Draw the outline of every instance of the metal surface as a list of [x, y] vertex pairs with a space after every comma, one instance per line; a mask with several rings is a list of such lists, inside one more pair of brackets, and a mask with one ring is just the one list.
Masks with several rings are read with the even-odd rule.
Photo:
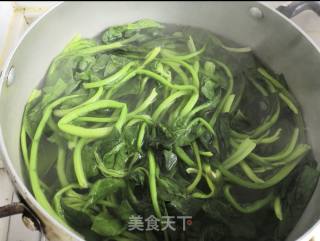
[[7, 86], [9, 86], [13, 84], [15, 76], [15, 68], [12, 66], [9, 71], [7, 76], [5, 76], [7, 84]]
[[276, 9], [279, 11], [287, 17], [290, 18], [294, 17], [300, 13], [304, 11], [309, 10], [313, 11], [320, 16], [320, 1], [296, 1], [298, 2], [293, 2], [286, 6], [280, 6]]
[[[1, 153], [7, 169], [14, 184], [22, 196], [43, 222], [45, 231], [49, 240], [82, 240], [79, 236], [64, 227], [45, 212], [35, 200], [26, 186], [23, 177], [23, 169], [21, 163], [19, 145], [19, 134], [24, 105], [33, 88], [37, 86], [45, 74], [50, 62], [53, 58], [75, 34], [81, 33], [84, 37], [92, 37], [108, 26], [132, 21], [143, 18], [151, 18], [162, 22], [182, 24], [205, 28], [242, 44], [251, 46], [259, 58], [266, 63], [276, 72], [284, 73], [291, 88], [302, 105], [309, 135], [310, 142], [315, 150], [315, 155], [319, 160], [320, 150], [317, 146], [320, 142], [320, 130], [317, 125], [320, 121], [320, 105], [315, 104], [320, 102], [320, 82], [318, 78], [320, 74], [320, 52], [312, 42], [297, 26], [280, 14], [261, 4], [253, 2], [229, 3], [215, 2], [91, 2], [65, 2], [55, 8], [38, 21], [24, 37], [6, 64], [1, 80], [0, 113], [0, 141]], [[312, 236], [311, 232], [320, 216], [320, 185], [317, 189], [300, 222], [287, 240], [307, 240]], [[8, 87], [5, 83], [4, 77], [8, 74], [10, 66], [15, 66], [15, 84]], [[263, 13], [263, 18], [254, 18], [247, 12], [253, 8], [259, 8]]]
[[250, 13], [252, 16], [253, 17], [257, 19], [262, 19], [263, 17], [263, 13], [261, 9], [257, 7], [251, 7], [249, 11], [250, 11]]

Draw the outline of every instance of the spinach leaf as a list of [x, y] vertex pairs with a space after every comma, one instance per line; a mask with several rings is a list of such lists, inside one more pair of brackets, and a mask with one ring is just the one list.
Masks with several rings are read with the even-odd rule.
[[90, 190], [86, 204], [87, 207], [92, 205], [96, 203], [100, 200], [104, 200], [107, 196], [119, 191], [120, 190], [125, 187], [125, 183], [123, 179], [109, 177], [107, 178], [100, 179], [94, 183]]
[[84, 200], [74, 197], [66, 197], [62, 199], [62, 206], [64, 211], [64, 215], [67, 221], [72, 224], [72, 226], [78, 227], [82, 227], [81, 228], [90, 226], [92, 223], [89, 212], [83, 210]]
[[161, 199], [165, 201], [172, 201], [175, 199], [182, 197], [182, 198], [186, 197], [186, 194], [181, 190], [184, 190], [184, 187], [178, 184], [173, 178], [167, 177], [160, 177], [158, 180], [158, 195], [160, 198]]
[[96, 164], [95, 157], [94, 153], [95, 149], [94, 147], [88, 145], [84, 147], [82, 153], [82, 160], [87, 178], [89, 178], [97, 176], [99, 174], [98, 167]]
[[113, 42], [124, 38], [129, 37], [142, 30], [150, 28], [162, 28], [162, 25], [157, 22], [154, 21], [149, 19], [143, 19], [135, 22], [123, 25], [110, 27], [103, 33], [102, 37], [102, 41], [105, 43]]
[[277, 240], [282, 240], [290, 232], [301, 216], [304, 210], [312, 195], [318, 180], [320, 173], [316, 170], [308, 165], [302, 167], [301, 172], [296, 179], [293, 179], [284, 186], [282, 191], [284, 200], [283, 201], [283, 207], [284, 221], [280, 223], [279, 227], [276, 234]]
[[128, 223], [130, 219], [128, 218], [131, 216], [137, 215], [134, 209], [132, 207], [128, 200], [123, 200], [125, 201], [122, 201], [119, 207], [115, 211], [118, 217], [126, 223]]
[[91, 230], [92, 230], [102, 236], [111, 237], [117, 236], [121, 234], [125, 229], [125, 227], [116, 219], [109, 214], [107, 213], [100, 213], [100, 214], [95, 217], [94, 216], [92, 227], [91, 225]]
[[177, 165], [177, 155], [171, 151], [165, 150], [164, 150], [165, 164], [167, 170], [170, 171]]
[[215, 90], [216, 84], [214, 82], [210, 81], [206, 81], [204, 85], [201, 89], [202, 94], [209, 100], [214, 100], [216, 95], [215, 94]]

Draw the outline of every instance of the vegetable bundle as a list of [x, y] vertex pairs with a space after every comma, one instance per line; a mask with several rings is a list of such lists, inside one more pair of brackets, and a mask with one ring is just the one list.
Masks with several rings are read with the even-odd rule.
[[[299, 218], [313, 191], [318, 178], [315, 163], [306, 140], [301, 112], [283, 77], [272, 74], [256, 59], [249, 48], [237, 48], [230, 42], [223, 42], [211, 33], [203, 30], [187, 27], [164, 25], [151, 20], [140, 20], [126, 25], [110, 27], [96, 39], [84, 39], [76, 36], [52, 62], [41, 88], [33, 91], [26, 105], [21, 132], [21, 148], [32, 190], [38, 202], [53, 216], [66, 225], [79, 232], [88, 240], [113, 240], [118, 241], [197, 240], [283, 240]], [[147, 218], [152, 215], [159, 220], [164, 216], [191, 216], [193, 223], [184, 230], [142, 231], [128, 229], [130, 217], [139, 216]]]

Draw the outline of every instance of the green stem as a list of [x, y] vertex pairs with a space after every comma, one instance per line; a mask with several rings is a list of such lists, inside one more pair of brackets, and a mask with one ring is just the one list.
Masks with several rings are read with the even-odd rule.
[[65, 133], [59, 129], [53, 118], [53, 116], [50, 116], [47, 123], [49, 127], [50, 127], [52, 131], [57, 133], [59, 136], [60, 137], [69, 141], [74, 141], [75, 137], [66, 133]]
[[55, 213], [50, 204], [41, 187], [40, 182], [39, 176], [37, 171], [38, 161], [38, 155], [39, 143], [43, 133], [46, 124], [52, 113], [53, 108], [61, 104], [67, 100], [77, 97], [77, 94], [72, 96], [68, 96], [60, 98], [52, 103], [46, 107], [44, 111], [41, 119], [36, 130], [31, 146], [30, 159], [30, 166], [29, 173], [31, 186], [36, 199], [43, 208], [50, 214], [60, 220], [60, 219]]
[[40, 97], [42, 93], [43, 92], [37, 89], [34, 89], [28, 99], [28, 101], [25, 108], [24, 115], [22, 121], [22, 125], [20, 137], [20, 144], [21, 146], [22, 154], [27, 171], [29, 171], [29, 154], [27, 142], [28, 136], [26, 130], [26, 116], [32, 102]]
[[185, 106], [181, 111], [180, 116], [182, 118], [188, 115], [192, 109], [193, 109], [197, 102], [199, 98], [199, 94], [198, 92], [194, 92], [193, 94]]
[[164, 59], [162, 62], [166, 64], [172, 63], [176, 63], [179, 64], [185, 68], [189, 71], [192, 77], [193, 84], [197, 91], [198, 91], [200, 83], [197, 71], [191, 66], [185, 62], [181, 60], [173, 59]]
[[98, 204], [108, 208], [119, 208], [119, 206], [115, 203], [111, 201], [104, 200], [100, 200], [99, 199]]
[[282, 93], [279, 93], [280, 100], [281, 98], [286, 105], [287, 103], [287, 106], [291, 109], [294, 114], [298, 114], [299, 112], [298, 108], [293, 104], [292, 100], [290, 100], [290, 98], [286, 96]]
[[121, 109], [120, 115], [117, 121], [114, 126], [118, 132], [121, 132], [122, 127], [126, 121], [127, 115], [127, 108], [126, 104], [120, 102], [109, 100], [102, 100], [92, 103], [88, 104], [72, 111], [59, 120], [58, 127], [63, 131], [70, 134], [81, 137], [86, 138], [99, 138], [104, 137], [108, 135], [113, 131], [113, 127], [107, 126], [109, 127], [91, 128], [86, 128], [74, 125], [69, 123], [74, 120], [81, 116], [93, 111], [101, 109], [110, 108]]
[[185, 73], [180, 67], [178, 63], [176, 63], [166, 62], [165, 64], [167, 65], [175, 71], [181, 79], [183, 83], [183, 84], [187, 85], [188, 83], [188, 77]]
[[112, 86], [112, 87], [107, 93], [105, 97], [105, 99], [111, 99], [112, 95], [115, 95], [113, 94], [117, 92], [116, 91], [120, 89], [121, 85], [122, 86], [128, 81], [135, 77], [137, 73], [138, 69], [134, 70], [130, 72], [124, 77], [118, 81], [113, 85]]
[[20, 143], [23, 157], [25, 165], [27, 169], [28, 171], [29, 169], [29, 156], [27, 144], [27, 136], [25, 128], [25, 123], [22, 124], [22, 125], [20, 137]]
[[77, 118], [77, 121], [89, 122], [102, 123], [110, 123], [114, 122], [119, 118], [117, 117], [100, 117], [86, 116], [82, 116]]
[[262, 68], [258, 68], [258, 71], [265, 80], [280, 91], [279, 95], [280, 97], [287, 105], [293, 112], [293, 113], [297, 114], [299, 113], [298, 109], [295, 105], [294, 102], [295, 102], [294, 98], [289, 92], [279, 81], [269, 74], [266, 70]]
[[67, 153], [66, 148], [64, 144], [59, 142], [58, 145], [58, 151], [57, 166], [56, 166], [58, 178], [60, 182], [61, 186], [66, 186], [70, 183], [69, 182], [67, 178], [65, 169], [66, 167], [65, 163], [66, 159], [66, 155]]
[[139, 95], [142, 94], [145, 89], [147, 83], [149, 79], [149, 77], [147, 76], [145, 77], [141, 80], [139, 92]]
[[145, 60], [143, 64], [142, 63], [142, 67], [144, 67], [151, 62], [157, 57], [161, 50], [161, 47], [155, 47], [154, 49], [149, 52], [145, 58]]
[[199, 112], [207, 109], [211, 107], [209, 106], [212, 106], [212, 103], [210, 102], [208, 102], [197, 106], [190, 111], [190, 112], [186, 117], [186, 122], [190, 122], [189, 121], [193, 116]]
[[247, 176], [250, 180], [256, 183], [264, 183], [264, 180], [258, 177], [251, 168], [246, 162], [245, 160], [244, 160], [240, 162], [240, 166], [243, 171]]
[[286, 147], [284, 148], [279, 152], [273, 155], [267, 156], [262, 156], [252, 153], [251, 153], [249, 157], [253, 160], [257, 161], [266, 162], [275, 162], [279, 160], [283, 159], [289, 155], [295, 148], [298, 140], [299, 134], [299, 129], [297, 128], [295, 128], [292, 135], [290, 140]]
[[148, 151], [149, 169], [149, 185], [151, 198], [154, 210], [157, 217], [160, 218], [162, 217], [158, 201], [157, 194], [156, 175], [156, 169], [157, 167], [154, 155], [152, 151], [150, 150]]
[[230, 111], [232, 107], [233, 101], [234, 103], [235, 96], [236, 95], [232, 94], [231, 95], [230, 94], [226, 100], [225, 105], [223, 107], [222, 111], [223, 113], [227, 113], [230, 112]]
[[306, 154], [311, 148], [309, 145], [305, 144], [301, 144], [297, 145], [292, 153], [281, 160], [280, 160], [276, 162], [272, 163], [272, 166], [280, 166], [285, 165], [299, 158], [300, 158]]
[[279, 117], [280, 113], [280, 104], [278, 100], [276, 101], [276, 110], [272, 115], [265, 119], [265, 120], [262, 125], [261, 125], [254, 130], [255, 131], [250, 132], [251, 137], [253, 138], [257, 138], [262, 134], [271, 128], [277, 121]]
[[99, 169], [105, 177], [109, 177], [122, 178], [127, 176], [128, 174], [128, 172], [124, 170], [116, 170], [108, 168], [107, 169], [103, 162], [99, 154], [95, 151], [94, 154], [97, 165]]
[[273, 143], [279, 139], [280, 137], [280, 136], [282, 129], [280, 128], [270, 136], [264, 137], [260, 139], [259, 139], [255, 142], [258, 144], [269, 144]]
[[169, 50], [163, 50], [161, 53], [161, 55], [165, 58], [172, 60], [184, 61], [189, 60], [198, 56], [204, 52], [206, 48], [204, 45], [200, 50], [184, 55], [178, 55], [175, 53]]
[[159, 118], [162, 112], [167, 109], [173, 104], [176, 99], [188, 94], [188, 92], [184, 91], [177, 91], [165, 99], [158, 107], [154, 112], [152, 115], [153, 122], [154, 121], [159, 121]]
[[235, 175], [226, 169], [221, 165], [218, 166], [218, 168], [225, 177], [230, 181], [241, 186], [251, 189], [266, 189], [271, 187], [277, 184], [283, 180], [299, 163], [299, 160], [296, 160], [283, 167], [275, 174], [270, 178], [263, 183], [254, 183], [243, 179]]
[[147, 125], [145, 121], [143, 124], [142, 122], [142, 124], [139, 131], [137, 141], [137, 148], [140, 153], [142, 152], [143, 140], [145, 133], [146, 127]]
[[90, 98], [81, 104], [77, 106], [70, 108], [66, 109], [62, 109], [56, 110], [54, 111], [54, 115], [61, 117], [65, 115], [75, 109], [90, 103], [92, 103], [100, 99], [100, 98], [103, 94], [104, 91], [102, 87], [100, 87], [94, 95]]
[[194, 198], [202, 199], [206, 199], [210, 198], [215, 195], [216, 190], [215, 186], [212, 181], [210, 177], [212, 172], [211, 169], [210, 165], [206, 164], [204, 166], [204, 176], [208, 186], [210, 190], [210, 192], [206, 194], [207, 193], [197, 192], [193, 193], [192, 196]]
[[84, 188], [88, 188], [89, 186], [83, 166], [82, 157], [82, 151], [85, 145], [89, 143], [89, 142], [93, 140], [81, 138], [77, 143], [73, 153], [74, 169], [77, 180], [80, 187]]
[[198, 146], [195, 141], [194, 143], [193, 141], [192, 145], [194, 153], [196, 158], [197, 164], [198, 172], [195, 179], [194, 180], [187, 188], [187, 192], [190, 193], [196, 188], [200, 181], [202, 176], [202, 164], [199, 152]]
[[274, 201], [274, 210], [277, 218], [281, 221], [283, 220], [283, 214], [282, 209], [281, 200], [279, 196], [277, 196]]
[[212, 157], [213, 155], [213, 153], [209, 151], [199, 151], [199, 154], [202, 156], [208, 157]]
[[93, 55], [102, 52], [110, 51], [116, 49], [120, 48], [124, 46], [129, 43], [133, 42], [139, 39], [140, 35], [135, 35], [132, 37], [131, 38], [116, 42], [105, 45], [101, 45], [88, 48], [82, 49], [77, 52], [78, 55]]
[[65, 186], [62, 188], [57, 192], [56, 193], [53, 198], [53, 205], [56, 212], [59, 216], [64, 222], [66, 225], [67, 223], [67, 221], [65, 219], [64, 211], [61, 204], [61, 200], [64, 193], [72, 189], [76, 188], [80, 188], [79, 185], [75, 184], [70, 184], [66, 186]]
[[199, 122], [213, 135], [215, 135], [215, 132], [208, 122], [204, 119], [200, 117], [198, 117], [191, 121], [187, 127], [187, 129], [191, 129], [195, 124]]
[[197, 92], [197, 88], [194, 87], [196, 86], [190, 85], [179, 85], [173, 84], [169, 81], [160, 75], [157, 74], [149, 70], [144, 69], [140, 69], [137, 71], [137, 75], [138, 74], [146, 75], [158, 81], [165, 86], [166, 86], [173, 89], [177, 90], [188, 91], [192, 91]]
[[154, 123], [151, 116], [147, 115], [132, 115], [134, 116], [130, 116], [128, 117], [128, 121], [126, 125], [127, 126], [131, 126], [137, 123], [142, 122], [146, 122], [148, 124], [153, 125]]
[[264, 97], [268, 96], [268, 93], [266, 89], [252, 77], [248, 77], [249, 80], [253, 85]]
[[[187, 42], [188, 49], [189, 49], [191, 53], [196, 54], [194, 53], [198, 52], [196, 48], [195, 44], [191, 36], [189, 36], [189, 38]], [[196, 72], [199, 73], [200, 63], [199, 59], [199, 55], [194, 58], [194, 62], [193, 67]], [[205, 47], [207, 46], [204, 46], [203, 49], [203, 51], [205, 51]]]
[[131, 115], [132, 116], [136, 115], [146, 110], [155, 100], [158, 94], [159, 93], [157, 93], [155, 88], [153, 88], [149, 96], [134, 110], [128, 114], [128, 119]]
[[249, 204], [247, 204], [244, 206], [243, 206], [236, 201], [238, 200], [235, 200], [230, 191], [230, 185], [226, 185], [224, 188], [224, 194], [226, 198], [231, 204], [234, 208], [243, 213], [252, 213], [257, 211], [260, 209], [261, 209], [271, 202], [274, 198], [274, 197], [273, 193], [268, 194], [265, 198], [261, 199]]
[[135, 195], [131, 187], [130, 186], [129, 184], [128, 186], [128, 198], [132, 204], [133, 203], [135, 205], [139, 205], [140, 202], [139, 201]]
[[248, 138], [244, 140], [243, 140], [239, 146], [237, 146], [237, 148], [222, 164], [225, 169], [229, 169], [233, 167], [239, 163], [243, 160], [254, 150], [256, 146], [255, 142]]
[[219, 61], [215, 60], [214, 61], [218, 66], [222, 68], [225, 73], [227, 77], [227, 88], [224, 96], [211, 118], [209, 124], [210, 122], [211, 126], [214, 126], [222, 110], [225, 105], [226, 101], [228, 100], [230, 95], [232, 94], [234, 82], [233, 76], [230, 70], [226, 65]]
[[193, 161], [183, 149], [182, 147], [176, 146], [175, 147], [175, 151], [178, 156], [183, 162], [189, 166], [190, 166], [194, 167], [195, 165], [194, 161]]

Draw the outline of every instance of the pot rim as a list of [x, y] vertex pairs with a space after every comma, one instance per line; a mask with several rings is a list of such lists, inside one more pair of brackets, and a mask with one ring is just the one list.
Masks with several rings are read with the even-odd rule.
[[[82, 237], [69, 229], [53, 217], [38, 203], [25, 184], [22, 178], [20, 178], [15, 169], [7, 151], [2, 132], [2, 129], [0, 125], [0, 156], [1, 156], [6, 170], [11, 180], [15, 187], [24, 199], [32, 209], [39, 213], [42, 218], [40, 218], [41, 221], [46, 220], [46, 226], [48, 221], [49, 223], [62, 230], [73, 239], [78, 240], [85, 241]], [[9, 55], [5, 62], [4, 67], [2, 73], [0, 77], [0, 92], [5, 82], [5, 78], [10, 68], [10, 64], [17, 50], [26, 37], [33, 28], [37, 24], [59, 7], [63, 6], [66, 3], [61, 1], [51, 6], [49, 10], [33, 22], [25, 32], [20, 38], [13, 49], [11, 50]], [[297, 30], [312, 46], [320, 55], [320, 48], [309, 35], [307, 35], [301, 27], [275, 9], [269, 6], [265, 3], [257, 0], [256, 4], [257, 3], [280, 17]], [[315, 224], [308, 229], [303, 235], [299, 237], [296, 241], [302, 241], [311, 239], [315, 229], [320, 226], [320, 219]], [[45, 226], [45, 234], [47, 227]]]
[[[15, 187], [30, 207], [34, 210], [36, 214], [43, 217], [39, 219], [44, 227], [44, 234], [46, 234], [47, 228], [47, 222], [43, 223], [44, 219], [52, 224], [56, 227], [62, 230], [73, 239], [78, 240], [84, 241], [84, 239], [73, 231], [69, 229], [49, 214], [37, 201], [25, 184], [23, 180], [17, 173], [10, 158], [5, 144], [1, 126], [0, 127], [0, 154], [2, 158], [4, 165], [11, 180]], [[0, 91], [1, 91], [5, 82], [5, 77], [10, 69], [10, 64], [18, 48], [25, 38], [34, 27], [36, 25], [52, 12], [58, 8], [58, 7], [63, 6], [64, 2], [60, 1], [52, 6], [41, 16], [33, 22], [20, 38], [13, 49], [11, 50], [9, 55], [5, 62], [4, 67], [2, 73], [0, 77]]]

